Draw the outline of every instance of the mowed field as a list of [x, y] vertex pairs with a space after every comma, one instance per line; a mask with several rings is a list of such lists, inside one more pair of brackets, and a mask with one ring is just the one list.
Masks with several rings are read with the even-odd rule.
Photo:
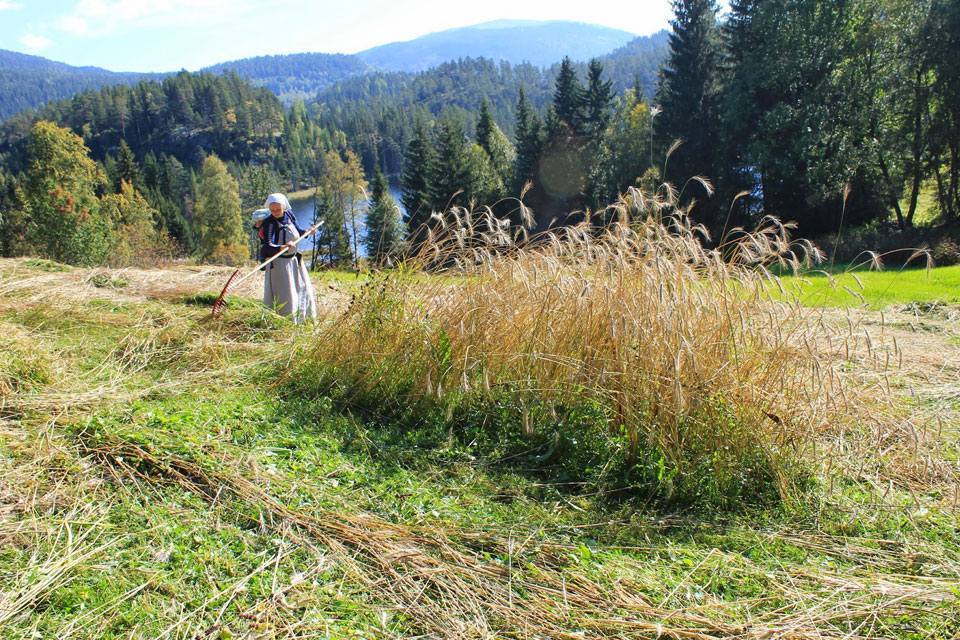
[[862, 269], [832, 274], [825, 271], [811, 270], [798, 277], [784, 277], [783, 283], [788, 291], [795, 293], [803, 304], [808, 306], [863, 307], [870, 309], [903, 309], [912, 305], [920, 309], [928, 309], [932, 306], [955, 307], [960, 304], [960, 265], [927, 269], [922, 267], [900, 268], [879, 271]]
[[[315, 326], [297, 327], [259, 307], [257, 278], [236, 293], [220, 321], [210, 319], [210, 305], [231, 270], [195, 267], [148, 270], [79, 269], [40, 260], [0, 260], [0, 638], [953, 638], [960, 634], [960, 306], [957, 267], [834, 277], [785, 278], [764, 291], [797, 291], [794, 306], [779, 297], [743, 309], [694, 290], [689, 313], [655, 281], [642, 318], [621, 312], [624, 275], [611, 272], [584, 283], [542, 264], [525, 271], [514, 265], [488, 287], [473, 287], [470, 278], [388, 275], [316, 277], [322, 317]], [[759, 390], [698, 387], [699, 370], [780, 366], [764, 359], [793, 358], [811, 371], [775, 398], [776, 376], [789, 376], [795, 365], [773, 369]], [[701, 344], [680, 330], [714, 311], [747, 337], [710, 361], [723, 334], [706, 334]], [[663, 367], [677, 376], [628, 377], [661, 355], [643, 341], [677, 330], [676, 354]], [[728, 433], [730, 446], [758, 438], [768, 453], [747, 447], [741, 457], [724, 457], [724, 446], [701, 434]], [[528, 335], [522, 327], [539, 326], [538, 309], [573, 308], [579, 313]], [[489, 316], [518, 326], [487, 327], [476, 310], [491, 296]], [[597, 335], [610, 336], [610, 351], [595, 364], [586, 355], [601, 347]], [[635, 401], [614, 387], [625, 380], [639, 388]], [[391, 324], [426, 327], [411, 337]], [[783, 340], [766, 346], [763, 336], [780, 332]], [[507, 345], [499, 353], [480, 336]]]

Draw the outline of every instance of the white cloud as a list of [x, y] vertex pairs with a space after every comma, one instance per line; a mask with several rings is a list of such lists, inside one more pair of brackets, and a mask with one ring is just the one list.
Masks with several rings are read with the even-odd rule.
[[20, 42], [25, 45], [28, 49], [36, 51], [46, 48], [54, 43], [46, 37], [27, 34], [20, 38]]
[[22, 8], [22, 4], [8, 0], [0, 0], [0, 11], [7, 10], [13, 10]]
[[85, 35], [88, 31], [87, 22], [82, 18], [75, 16], [63, 16], [58, 20], [57, 25], [60, 30], [73, 35]]

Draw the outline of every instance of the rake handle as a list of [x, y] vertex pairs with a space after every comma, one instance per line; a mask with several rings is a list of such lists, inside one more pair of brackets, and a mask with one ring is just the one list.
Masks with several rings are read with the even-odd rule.
[[[261, 263], [230, 286], [235, 287], [248, 278], [257, 273], [257, 271], [268, 265], [278, 258], [283, 256], [286, 252], [286, 248]], [[301, 236], [292, 242], [297, 243], [316, 232], [323, 223], [323, 221], [321, 221], [309, 229]]]
[[[219, 317], [226, 296], [229, 290], [234, 288], [242, 282], [286, 253], [286, 248], [259, 264], [249, 272], [234, 282], [233, 280], [239, 272], [239, 269], [231, 275], [213, 306], [212, 315], [214, 318]], [[295, 244], [307, 237], [315, 233], [324, 223], [324, 221], [320, 221], [307, 230], [303, 235], [292, 241]]]

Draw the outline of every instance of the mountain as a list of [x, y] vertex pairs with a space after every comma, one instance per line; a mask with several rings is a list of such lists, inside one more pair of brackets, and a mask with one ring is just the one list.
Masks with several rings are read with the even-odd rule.
[[98, 89], [102, 87], [120, 84], [132, 85], [142, 80], [160, 79], [170, 74], [114, 72], [96, 67], [77, 67], [35, 56], [0, 49], [0, 121], [5, 120], [17, 112], [35, 108], [57, 100], [69, 98], [79, 92], [89, 88]]
[[263, 86], [270, 90], [288, 105], [297, 99], [311, 99], [320, 91], [338, 81], [376, 70], [357, 56], [338, 54], [303, 53], [299, 54], [263, 56], [216, 64], [203, 69], [220, 74], [229, 69], [235, 71], [238, 75], [249, 79], [254, 86]]
[[566, 56], [577, 62], [604, 55], [636, 38], [636, 34], [603, 26], [567, 21], [511, 21], [501, 20], [429, 34], [410, 41], [393, 43], [372, 48], [355, 55], [372, 66], [388, 71], [423, 71], [445, 62], [462, 58], [484, 58], [496, 61], [505, 60], [513, 64], [527, 62], [540, 67], [550, 66]]

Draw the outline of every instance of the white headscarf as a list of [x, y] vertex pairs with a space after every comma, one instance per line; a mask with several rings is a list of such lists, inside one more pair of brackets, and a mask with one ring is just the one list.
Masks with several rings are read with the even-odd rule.
[[268, 209], [271, 203], [276, 203], [280, 204], [283, 211], [291, 211], [292, 208], [288, 200], [284, 194], [280, 193], [275, 193], [269, 195], [265, 202], [264, 207]]

